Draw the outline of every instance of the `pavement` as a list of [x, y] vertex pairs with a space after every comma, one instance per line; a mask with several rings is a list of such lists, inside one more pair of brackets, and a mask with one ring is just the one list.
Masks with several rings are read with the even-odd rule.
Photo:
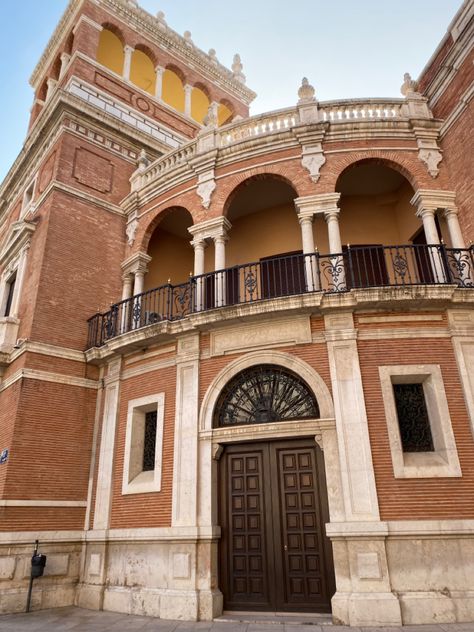
[[194, 622], [172, 621], [110, 612], [94, 611], [73, 607], [67, 607], [20, 614], [0, 615], [0, 632], [148, 632], [474, 632], [474, 623], [446, 623], [397, 627], [352, 627], [333, 625], [328, 616], [286, 615], [226, 614], [216, 620], [208, 622]]

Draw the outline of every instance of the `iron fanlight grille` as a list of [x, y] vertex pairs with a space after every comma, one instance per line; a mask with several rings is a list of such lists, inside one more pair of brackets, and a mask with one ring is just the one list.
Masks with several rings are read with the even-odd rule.
[[319, 418], [319, 408], [316, 400], [306, 383], [294, 374], [280, 367], [271, 365], [260, 365], [243, 370], [229, 382], [221, 394], [216, 406], [214, 416], [214, 426], [227, 426], [265, 423], [301, 419], [312, 419]]
[[144, 443], [143, 456], [143, 471], [155, 470], [155, 455], [156, 437], [157, 415], [157, 411], [153, 411], [145, 413]]
[[403, 452], [427, 452], [434, 451], [433, 441], [423, 387], [422, 383], [415, 383], [411, 384], [394, 384], [393, 387]]

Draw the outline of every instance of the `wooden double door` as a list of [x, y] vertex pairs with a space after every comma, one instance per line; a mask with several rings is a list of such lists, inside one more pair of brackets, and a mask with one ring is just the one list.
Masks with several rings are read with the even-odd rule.
[[220, 586], [224, 596], [224, 609], [237, 610], [330, 612], [330, 600], [335, 590], [333, 565], [330, 543], [325, 534], [324, 524], [328, 521], [327, 500], [322, 453], [313, 440], [295, 440], [233, 445], [226, 447], [220, 462], [220, 522], [222, 529], [220, 557]]

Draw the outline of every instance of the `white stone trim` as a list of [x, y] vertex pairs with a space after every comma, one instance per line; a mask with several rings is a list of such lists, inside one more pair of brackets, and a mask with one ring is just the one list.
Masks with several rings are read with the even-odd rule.
[[34, 213], [36, 206], [34, 202], [34, 198], [36, 193], [36, 187], [38, 175], [37, 172], [28, 182], [24, 189], [22, 197], [22, 201], [20, 213], [20, 219], [23, 219], [29, 212]]
[[197, 492], [198, 470], [198, 413], [199, 391], [199, 334], [191, 334], [178, 339], [178, 349], [176, 379], [176, 400], [174, 447], [172, 518], [172, 527], [188, 527], [197, 525], [197, 510], [198, 496]]
[[94, 520], [94, 529], [107, 529], [109, 525], [112, 500], [113, 473], [116, 427], [120, 394], [120, 381], [121, 357], [111, 360], [108, 365], [108, 374], [106, 379], [105, 398], [102, 427], [97, 478]]
[[[392, 366], [380, 366], [379, 371], [394, 473], [395, 478], [461, 477], [462, 475], [455, 442], [441, 370], [439, 365], [396, 365]], [[435, 451], [429, 452], [408, 453], [403, 452], [400, 435], [398, 419], [393, 391], [393, 383], [422, 383], [427, 407]]]
[[20, 349], [14, 350], [10, 356], [10, 362], [12, 362], [26, 352], [36, 354], [65, 359], [83, 363], [87, 362], [86, 361], [84, 352], [69, 348], [25, 340], [21, 345]]
[[358, 318], [358, 322], [366, 324], [371, 323], [380, 323], [403, 322], [430, 321], [443, 321], [443, 314], [417, 314], [411, 314], [409, 315], [381, 316], [362, 316]]
[[24, 500], [6, 499], [4, 500], [0, 500], [0, 507], [61, 507], [65, 508], [70, 507], [87, 507], [87, 501], [58, 500]]
[[244, 369], [261, 364], [277, 364], [294, 372], [305, 381], [316, 397], [322, 419], [334, 419], [334, 410], [330, 393], [324, 381], [317, 372], [305, 362], [292, 354], [275, 351], [262, 350], [249, 353], [229, 363], [215, 378], [207, 390], [202, 402], [199, 425], [200, 431], [212, 430], [212, 420], [215, 405], [220, 394], [227, 382]]
[[[163, 437], [165, 393], [159, 393], [136, 399], [129, 400], [128, 405], [122, 486], [122, 495], [141, 493], [161, 492], [161, 486], [163, 451]], [[157, 411], [155, 451], [155, 466], [153, 470], [147, 471], [142, 471], [142, 466], [144, 443], [144, 432], [145, 412]]]
[[172, 367], [176, 365], [176, 358], [168, 358], [170, 359], [157, 360], [148, 363], [148, 364], [132, 368], [124, 369], [122, 376], [122, 379], [125, 380], [147, 373], [155, 371], [166, 368]]
[[80, 378], [61, 374], [26, 368], [18, 370], [8, 378], [4, 380], [0, 383], [0, 392], [6, 389], [18, 380], [25, 379], [31, 379], [85, 388], [98, 389], [99, 386], [97, 381], [85, 378]]

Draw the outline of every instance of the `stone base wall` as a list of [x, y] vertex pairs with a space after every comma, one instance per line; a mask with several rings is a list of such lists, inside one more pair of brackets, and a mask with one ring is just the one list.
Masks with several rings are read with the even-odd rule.
[[[48, 543], [43, 545], [40, 541], [39, 552], [47, 556], [47, 561], [43, 577], [34, 579], [30, 609], [34, 610], [73, 605], [75, 598], [77, 585], [80, 577], [82, 543]], [[27, 596], [34, 543], [23, 544], [0, 544], [0, 614], [24, 612], [26, 608]]]
[[[344, 523], [328, 525], [333, 544], [337, 591], [332, 600], [333, 621], [352, 626], [380, 626], [462, 622], [474, 621], [474, 591], [472, 587], [472, 561], [474, 557], [473, 525], [465, 521], [448, 521], [441, 523], [414, 521], [410, 523], [380, 523], [366, 524]], [[180, 620], [211, 620], [223, 612], [223, 599], [217, 580], [218, 539], [182, 538], [170, 528], [169, 533], [147, 538], [143, 530], [120, 535], [120, 540], [108, 540], [93, 532], [93, 542], [57, 542], [51, 540], [40, 545], [40, 552], [48, 555], [44, 577], [34, 580], [31, 610], [59, 607], [74, 604], [85, 608]], [[33, 542], [13, 544], [13, 537], [8, 544], [0, 544], [0, 614], [25, 611]]]
[[222, 613], [222, 595], [217, 587], [217, 543], [206, 541], [130, 541], [85, 544], [85, 562], [83, 578], [77, 589], [76, 604], [81, 607], [114, 611], [132, 614], [159, 617], [164, 619], [193, 620], [210, 620]]
[[383, 626], [465, 622], [474, 621], [474, 593], [472, 582], [474, 551], [474, 538], [471, 525], [466, 525], [467, 521], [456, 522], [458, 533], [453, 533], [454, 521], [437, 524], [435, 533], [432, 522], [416, 521], [412, 523], [380, 523], [368, 526], [361, 524], [358, 530], [354, 524], [328, 525], [332, 533], [337, 590], [332, 600], [333, 621], [353, 626]]

